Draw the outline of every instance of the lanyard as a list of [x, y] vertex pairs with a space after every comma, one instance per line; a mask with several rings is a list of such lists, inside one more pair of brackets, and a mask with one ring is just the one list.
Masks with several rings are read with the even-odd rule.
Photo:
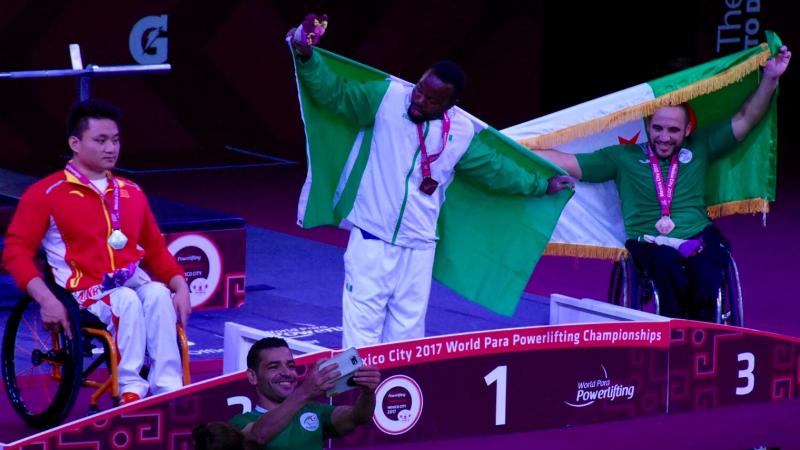
[[658, 160], [651, 148], [650, 144], [648, 144], [647, 153], [648, 159], [653, 175], [656, 191], [661, 209], [661, 216], [670, 216], [670, 209], [679, 169], [678, 155], [677, 152], [672, 156], [669, 168], [667, 182], [665, 187], [661, 169]]
[[70, 163], [67, 163], [66, 168], [70, 173], [78, 178], [80, 182], [86, 185], [96, 192], [100, 197], [109, 211], [113, 231], [114, 230], [120, 230], [121, 226], [120, 215], [120, 187], [116, 178], [109, 172], [107, 172], [107, 176], [112, 187], [112, 191], [113, 201], [110, 203], [102, 191], [95, 186], [89, 179]]
[[442, 142], [440, 151], [438, 153], [428, 156], [422, 124], [416, 123], [420, 144], [421, 158], [420, 165], [423, 179], [431, 177], [431, 173], [430, 164], [438, 159], [438, 158], [444, 151], [450, 130], [450, 118], [445, 111], [442, 118]]

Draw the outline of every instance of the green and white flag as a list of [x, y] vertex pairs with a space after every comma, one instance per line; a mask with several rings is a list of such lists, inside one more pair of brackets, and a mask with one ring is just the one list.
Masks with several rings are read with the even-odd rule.
[[[772, 32], [767, 32], [767, 43], [599, 98], [502, 130], [505, 134], [531, 149], [554, 148], [571, 153], [590, 152], [610, 145], [645, 142], [647, 137], [643, 118], [650, 115], [660, 107], [688, 102], [695, 114], [698, 128], [729, 120], [758, 86], [761, 65], [781, 47], [780, 39]], [[776, 102], [774, 96], [770, 107], [762, 120], [732, 152], [712, 163], [707, 178], [706, 201], [711, 218], [739, 213], [767, 213], [770, 201], [775, 200], [777, 153], [777, 125]], [[564, 210], [545, 254], [615, 259], [624, 252], [625, 231], [616, 187], [613, 181], [603, 183], [577, 183], [575, 195]]]
[[[570, 193], [564, 190], [559, 195], [539, 197], [506, 195], [494, 193], [460, 176], [456, 169], [456, 176], [448, 188], [439, 218], [437, 232], [439, 239], [434, 267], [434, 278], [461, 295], [498, 313], [512, 315], [527, 282], [547, 243]], [[336, 115], [312, 101], [298, 80], [298, 89], [307, 142], [308, 174], [300, 196], [298, 208], [298, 224], [305, 228], [321, 226], [341, 226], [353, 206], [369, 154], [373, 131], [371, 127], [363, 128], [348, 119]], [[491, 127], [464, 112], [475, 128], [475, 137], [528, 170], [546, 178], [563, 172]], [[316, 51], [332, 71], [351, 81], [392, 80], [408, 84], [387, 74], [319, 48]]]

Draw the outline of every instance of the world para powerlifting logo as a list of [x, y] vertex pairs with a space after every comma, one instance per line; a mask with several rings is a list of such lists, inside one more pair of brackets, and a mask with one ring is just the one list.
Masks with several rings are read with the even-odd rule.
[[589, 406], [600, 400], [614, 401], [621, 400], [632, 400], [635, 394], [635, 386], [618, 383], [614, 383], [609, 376], [605, 367], [601, 364], [602, 376], [597, 378], [585, 379], [577, 382], [576, 392], [574, 398], [569, 401], [564, 400], [564, 403], [572, 407], [580, 408]]

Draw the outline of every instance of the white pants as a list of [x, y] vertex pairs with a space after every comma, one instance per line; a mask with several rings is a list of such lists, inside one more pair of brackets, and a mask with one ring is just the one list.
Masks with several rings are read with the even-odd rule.
[[345, 281], [343, 291], [343, 348], [360, 346], [425, 337], [425, 319], [430, 291], [435, 248], [423, 249], [414, 249], [395, 246], [378, 239], [364, 239], [360, 229], [353, 227], [344, 257], [345, 269]]
[[[144, 398], [149, 390], [154, 394], [170, 391], [182, 387], [182, 367], [177, 342], [176, 315], [169, 289], [162, 283], [151, 281], [140, 268], [136, 275], [123, 287], [118, 288], [109, 293], [110, 305], [103, 301], [99, 301], [86, 308], [103, 322], [114, 336], [120, 356], [118, 368], [120, 393], [132, 392]], [[147, 381], [138, 375], [144, 363], [145, 351], [149, 354], [151, 365]]]

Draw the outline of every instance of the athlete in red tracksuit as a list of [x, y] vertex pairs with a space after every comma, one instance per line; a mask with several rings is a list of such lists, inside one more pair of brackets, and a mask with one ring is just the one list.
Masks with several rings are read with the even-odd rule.
[[[40, 304], [42, 319], [46, 326], [67, 325], [65, 310], [45, 285], [34, 261], [37, 250], [43, 248], [57, 284], [69, 291], [80, 305], [99, 317], [114, 334], [120, 354], [119, 379], [123, 401], [128, 402], [144, 397], [149, 389], [154, 394], [182, 387], [181, 364], [176, 339], [176, 308], [185, 324], [191, 309], [184, 271], [169, 252], [143, 192], [136, 183], [111, 175], [119, 153], [118, 110], [100, 101], [89, 100], [75, 105], [70, 114], [70, 136], [68, 141], [73, 151], [73, 158], [64, 170], [53, 174], [30, 186], [22, 196], [6, 236], [3, 263], [21, 288], [27, 292]], [[139, 376], [146, 350], [153, 361], [147, 382]], [[150, 275], [169, 284], [152, 280]], [[173, 299], [169, 287], [175, 294]]]

